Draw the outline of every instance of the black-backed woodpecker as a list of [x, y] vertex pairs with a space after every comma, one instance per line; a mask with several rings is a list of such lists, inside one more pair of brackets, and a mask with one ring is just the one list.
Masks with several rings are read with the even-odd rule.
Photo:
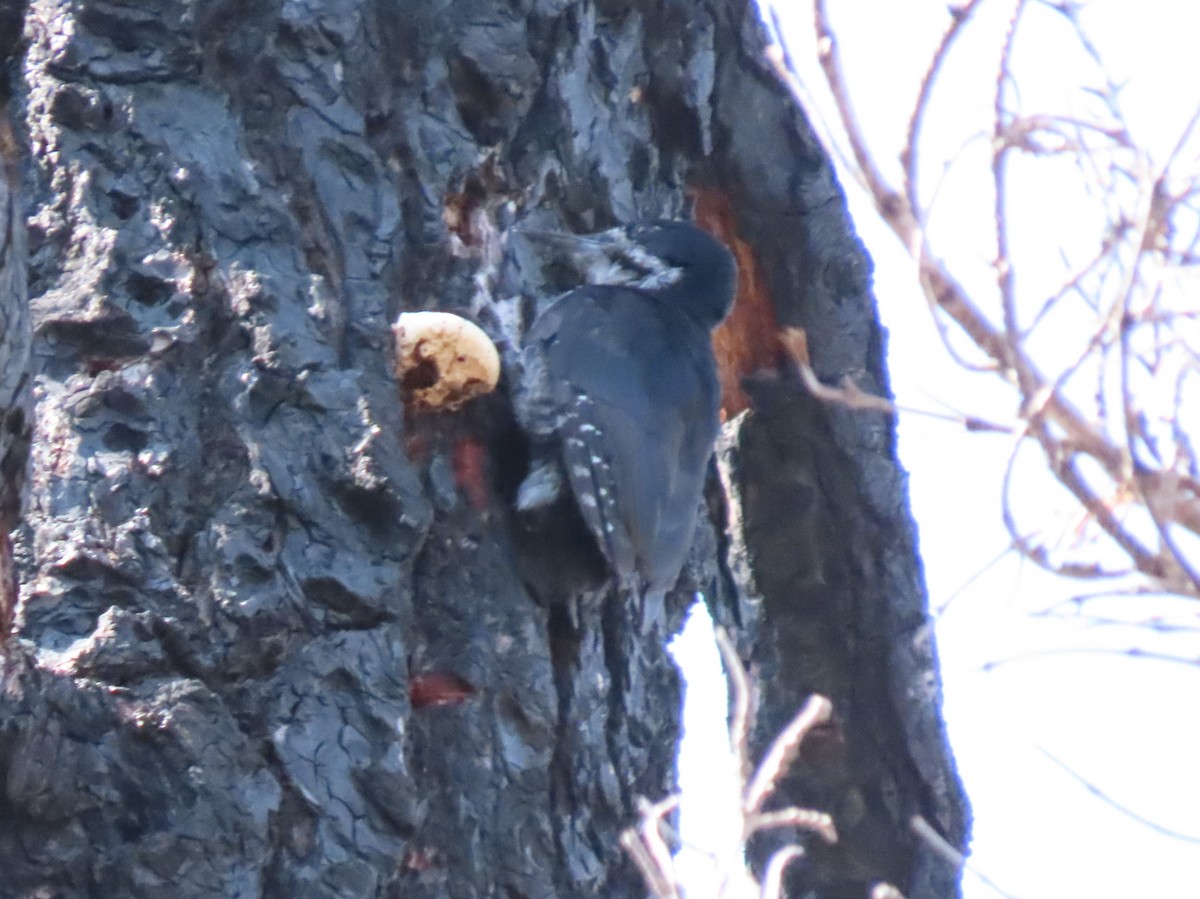
[[711, 331], [725, 318], [734, 297], [736, 270], [732, 255], [719, 241], [691, 223], [662, 220], [636, 223], [587, 237], [525, 231], [526, 235], [558, 244], [590, 282], [558, 298], [536, 317], [527, 334], [522, 355], [524, 382], [517, 401], [517, 415], [533, 441], [533, 463], [516, 496], [518, 510], [531, 511], [559, 499], [565, 479], [582, 518], [620, 584], [645, 595], [662, 594], [675, 585], [692, 541], [708, 463], [719, 428], [720, 389], [711, 344]]

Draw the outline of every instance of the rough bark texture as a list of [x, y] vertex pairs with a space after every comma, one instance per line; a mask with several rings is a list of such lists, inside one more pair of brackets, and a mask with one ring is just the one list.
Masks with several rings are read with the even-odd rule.
[[[0, 108], [0, 641], [9, 634], [18, 596], [18, 588], [10, 533], [18, 524], [30, 440], [30, 326], [26, 282], [26, 231], [20, 191], [20, 148], [4, 108]], [[19, 28], [18, 10], [0, 6], [0, 61], [7, 59], [12, 51]], [[8, 80], [0, 73], [0, 104], [6, 104], [9, 96]]]
[[[737, 243], [747, 304], [809, 334], [816, 372], [886, 392], [881, 335], [869, 291], [869, 262], [852, 233], [841, 194], [812, 134], [760, 63], [757, 25], [744, 0], [699, 3], [449, 0], [292, 2], [40, 0], [0, 6], [0, 25], [24, 15], [26, 44], [7, 38], [28, 217], [36, 426], [23, 525], [16, 532], [21, 596], [0, 671], [0, 894], [5, 896], [622, 897], [645, 893], [615, 844], [637, 797], [669, 791], [680, 686], [656, 630], [646, 629], [627, 598], [595, 590], [547, 610], [525, 588], [544, 558], [507, 512], [526, 451], [501, 392], [459, 413], [405, 416], [391, 369], [389, 322], [401, 309], [446, 308], [473, 314], [509, 351], [534, 298], [553, 292], [526, 246], [496, 240], [511, 217], [574, 230], [682, 213], [690, 193], [703, 220]], [[954, 896], [956, 875], [910, 836], [907, 820], [919, 812], [961, 846], [967, 817], [939, 719], [936, 670], [912, 528], [887, 420], [815, 404], [766, 351], [748, 385], [752, 410], [731, 422], [722, 459], [727, 495], [716, 489], [670, 617], [677, 622], [695, 586], [759, 661], [766, 688], [763, 739], [814, 690], [834, 699], [841, 722], [798, 765], [780, 799], [834, 811], [844, 841], [794, 870], [794, 894], [858, 898], [880, 877], [918, 897]], [[0, 263], [0, 316], [21, 320], [19, 235], [8, 232]], [[0, 402], [7, 413], [26, 369], [17, 329], [0, 339]], [[16, 193], [0, 181], [0, 213]]]

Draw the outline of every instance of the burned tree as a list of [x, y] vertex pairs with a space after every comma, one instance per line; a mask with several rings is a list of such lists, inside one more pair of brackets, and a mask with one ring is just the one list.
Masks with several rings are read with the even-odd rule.
[[[933, 643], [890, 420], [824, 405], [806, 393], [776, 339], [783, 327], [806, 333], [815, 374], [831, 381], [850, 371], [887, 393], [867, 260], [853, 233], [827, 159], [764, 63], [755, 13], [744, 4], [418, 2], [117, 4], [45, 0], [23, 10], [25, 43], [11, 48], [15, 161], [27, 218], [32, 353], [2, 359], [31, 384], [35, 425], [22, 522], [13, 534], [20, 593], [2, 664], [0, 854], [13, 895], [232, 896], [639, 896], [644, 888], [617, 844], [639, 797], [668, 791], [677, 732], [678, 676], [626, 591], [607, 581], [549, 607], [534, 601], [512, 508], [529, 463], [529, 438], [512, 415], [513, 368], [497, 390], [450, 413], [407, 408], [393, 371], [392, 323], [399, 312], [439, 308], [474, 319], [512, 362], [535, 299], [562, 288], [560, 273], [510, 235], [515, 223], [582, 233], [639, 220], [690, 217], [731, 249], [740, 270], [737, 306], [716, 343], [724, 382], [725, 446], [681, 581], [666, 597], [666, 621], [676, 624], [697, 588], [755, 662], [763, 685], [763, 740], [815, 690], [832, 698], [837, 723], [780, 788], [781, 800], [830, 811], [842, 840], [792, 869], [795, 882], [823, 896], [858, 896], [882, 877], [920, 898], [954, 894], [957, 873], [911, 834], [915, 815], [961, 846], [966, 814], [940, 724]], [[0, 309], [22, 309], [15, 281]]]

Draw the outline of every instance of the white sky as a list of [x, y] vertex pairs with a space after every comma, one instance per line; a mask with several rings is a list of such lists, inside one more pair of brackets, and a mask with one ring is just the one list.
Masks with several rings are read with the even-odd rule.
[[[1183, 603], [1166, 604], [1193, 629], [1169, 638], [1121, 626], [1098, 630], [1081, 621], [1049, 621], [1029, 614], [1081, 590], [1009, 557], [988, 569], [1009, 543], [1000, 520], [999, 486], [1010, 438], [980, 436], [918, 416], [901, 419], [901, 457], [912, 474], [912, 496], [933, 607], [953, 601], [937, 626], [951, 737], [975, 812], [973, 863], [1012, 895], [1030, 898], [1200, 895], [1200, 844], [1174, 840], [1129, 819], [1094, 797], [1040, 751], [1046, 750], [1123, 804], [1157, 823], [1200, 837], [1200, 666], [1160, 663], [1113, 654], [1054, 653], [985, 669], [990, 662], [1045, 650], [1138, 646], [1200, 659], [1197, 608]], [[1084, 20], [1117, 82], [1127, 82], [1122, 99], [1135, 136], [1155, 149], [1170, 146], [1200, 99], [1200, 67], [1194, 41], [1200, 30], [1200, 6], [1164, 1], [1137, 3], [1093, 2]], [[921, 69], [949, 14], [941, 1], [831, 0], [831, 13], [861, 121], [875, 147], [899, 147]], [[911, 265], [859, 195], [851, 190], [854, 219], [877, 264], [876, 291], [890, 336], [889, 363], [900, 404], [929, 408], [933, 399], [976, 412], [991, 385], [965, 375], [945, 356], [913, 282]], [[1037, 84], [1066, 96], [1071, 79], [1070, 45], [1046, 15], [1026, 25], [1030, 65], [1045, 64], [1045, 74], [1022, 85], [1026, 102]], [[962, 54], [945, 151], [952, 156], [967, 123], [987, 98], [971, 89], [990, 77], [986, 41]], [[991, 250], [979, 212], [952, 210], [942, 255], [976, 262], [984, 277]], [[991, 3], [995, 16], [973, 27], [993, 41], [1011, 3]], [[966, 170], [953, 188], [978, 207], [981, 197]], [[963, 885], [968, 899], [996, 894], [968, 874]], [[1035, 235], [1032, 215], [1030, 238], [1054, 247], [1065, 242], [1062, 229]], [[1041, 209], [1049, 225], [1062, 227], [1063, 209]], [[808, 15], [797, 17], [795, 37], [808, 30]], [[1040, 193], [1027, 199], [1035, 209], [1050, 205]], [[989, 407], [1010, 414], [1012, 400]], [[935, 172], [943, 160], [927, 158], [927, 169]]]
[[[1000, 516], [1000, 481], [1012, 438], [971, 434], [927, 418], [901, 416], [901, 459], [912, 475], [912, 500], [933, 608], [947, 607], [938, 624], [948, 726], [975, 815], [972, 863], [1011, 895], [1029, 899], [1200, 896], [1200, 606], [1179, 601], [1123, 600], [1104, 610], [1129, 620], [1159, 615], [1183, 628], [1173, 634], [1033, 615], [1089, 587], [1052, 578], [1011, 556]], [[1165, 154], [1200, 101], [1200, 4], [1159, 0], [1091, 0], [1083, 19], [1115, 82], [1123, 83], [1123, 108], [1135, 137], [1154, 152]], [[882, 160], [895, 160], [921, 71], [949, 16], [944, 0], [828, 0], [860, 123]], [[876, 262], [876, 292], [887, 329], [893, 388], [901, 405], [936, 409], [938, 403], [1010, 421], [1014, 401], [985, 378], [967, 376], [943, 352], [905, 255], [845, 176], [856, 226]], [[1010, 2], [992, 2], [974, 30], [991, 41], [968, 42], [931, 129], [946, 156], [924, 158], [929, 185], [970, 132], [987, 124], [987, 65]], [[1014, 198], [1027, 284], [1052, 281], [1059, 246], [1094, 227], [1063, 185], [1050, 181]], [[972, 178], [969, 153], [946, 180], [940, 254], [957, 261], [960, 277], [990, 279], [990, 201]], [[1080, 101], [1073, 86], [1080, 60], [1051, 16], [1029, 21], [1020, 63], [1036, 76], [1023, 86], [1022, 100], [1054, 107]], [[773, 0], [786, 24], [793, 59], [814, 91], [821, 81], [812, 61], [811, 13], [808, 0]], [[1044, 753], [1049, 753], [1143, 818], [1194, 837], [1192, 842], [1173, 838], [1125, 816], [1090, 793]], [[968, 873], [963, 880], [966, 899], [994, 898], [996, 892]], [[1191, 663], [1162, 662], [1121, 654], [1132, 647], [1174, 655]], [[1043, 509], [1043, 487], [1033, 486], [1027, 498], [1035, 511]], [[1065, 345], [1075, 337], [1067, 321], [1059, 334]], [[1183, 300], [1200, 305], [1195, 288]]]

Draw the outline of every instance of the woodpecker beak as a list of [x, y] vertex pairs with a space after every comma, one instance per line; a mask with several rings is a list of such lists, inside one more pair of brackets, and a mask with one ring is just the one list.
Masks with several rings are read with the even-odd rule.
[[675, 283], [681, 272], [662, 259], [650, 253], [631, 237], [626, 227], [618, 227], [590, 235], [581, 235], [532, 229], [518, 229], [519, 233], [534, 240], [544, 242], [568, 258], [575, 269], [582, 273], [590, 285], [624, 285], [650, 288]]
[[535, 241], [541, 242], [556, 251], [568, 255], [574, 259], [591, 259], [597, 261], [610, 259], [632, 244], [624, 228], [619, 227], [590, 235], [581, 235], [537, 229], [517, 228], [518, 233]]
[[565, 249], [582, 244], [593, 244], [600, 245], [611, 243], [619, 237], [624, 237], [624, 229], [616, 228], [590, 235], [581, 235], [569, 233], [522, 227], [516, 227], [516, 231], [523, 236], [555, 245]]

